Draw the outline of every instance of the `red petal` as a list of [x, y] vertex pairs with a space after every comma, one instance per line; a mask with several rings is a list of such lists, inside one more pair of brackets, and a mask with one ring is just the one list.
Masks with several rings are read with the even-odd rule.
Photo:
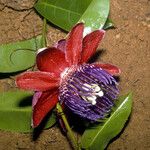
[[97, 30], [85, 36], [83, 40], [83, 48], [82, 52], [81, 63], [87, 62], [89, 59], [95, 52], [100, 42], [104, 36], [105, 31], [103, 30]]
[[69, 36], [66, 42], [66, 59], [69, 64], [70, 65], [74, 65], [78, 64], [79, 61], [81, 57], [82, 45], [83, 35], [83, 31], [84, 27], [83, 23], [80, 23], [78, 24], [74, 27], [73, 28], [69, 34]]
[[33, 100], [36, 96], [37, 101], [36, 99], [37, 102], [34, 104], [33, 105], [33, 112], [32, 123], [32, 127], [36, 127], [40, 124], [43, 119], [47, 114], [49, 112], [51, 111], [49, 110], [52, 110], [58, 101], [58, 92], [55, 88], [55, 90], [47, 91], [43, 92], [39, 98], [40, 93], [38, 96], [36, 94], [39, 94], [37, 93], [36, 92], [34, 97]]
[[41, 91], [49, 90], [51, 89], [59, 86], [59, 83], [60, 79], [54, 76], [54, 74], [46, 72], [42, 72], [39, 71], [35, 72], [28, 72], [24, 73], [17, 77], [16, 82], [17, 86], [22, 89], [28, 90]]
[[37, 59], [36, 57], [37, 65], [38, 69], [42, 71], [51, 72], [56, 74], [54, 75], [60, 76], [60, 74], [68, 65], [66, 61], [65, 60], [65, 56], [64, 52], [63, 52], [60, 50], [54, 47], [50, 47], [52, 48], [48, 48], [44, 50], [37, 54]]
[[121, 70], [117, 67], [113, 65], [109, 64], [97, 63], [95, 64], [94, 65], [99, 67], [105, 70], [111, 74], [112, 75], [116, 76], [120, 74], [121, 72]]
[[56, 43], [54, 47], [55, 47], [60, 50], [64, 52], [66, 51], [66, 40], [64, 39], [59, 40], [57, 43]]

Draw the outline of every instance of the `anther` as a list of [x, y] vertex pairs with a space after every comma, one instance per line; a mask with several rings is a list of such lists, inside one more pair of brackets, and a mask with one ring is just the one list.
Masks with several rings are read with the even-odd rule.
[[104, 92], [103, 91], [99, 91], [99, 92], [95, 94], [100, 97], [104, 96]]

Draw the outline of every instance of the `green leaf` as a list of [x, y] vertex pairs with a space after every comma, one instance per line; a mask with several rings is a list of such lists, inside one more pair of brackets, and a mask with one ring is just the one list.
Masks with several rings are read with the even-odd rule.
[[35, 4], [35, 8], [41, 15], [54, 24], [67, 31], [69, 31], [72, 27], [72, 26], [78, 22], [84, 22], [88, 32], [89, 32], [96, 29], [101, 29], [104, 25], [107, 19], [109, 12], [109, 0], [37, 0], [39, 1]]
[[109, 18], [108, 18], [103, 28], [106, 30], [106, 29], [110, 29], [110, 28], [114, 27], [114, 25], [113, 21]]
[[29, 68], [34, 65], [35, 61], [36, 50], [42, 47], [41, 42], [41, 36], [37, 36], [36, 38], [33, 38], [29, 40], [13, 43], [1, 45], [0, 48], [0, 61], [1, 59], [0, 68], [0, 73], [8, 73], [20, 71], [24, 70], [28, 68]]
[[110, 140], [116, 136], [121, 131], [131, 112], [132, 102], [132, 95], [130, 92], [129, 94], [120, 98], [119, 98], [118, 102], [115, 107], [114, 107], [110, 117], [105, 120], [105, 122], [93, 127], [86, 129], [81, 139], [81, 147], [87, 150], [102, 150], [106, 147]]
[[[0, 129], [9, 131], [26, 132], [30, 132], [34, 130], [32, 129], [31, 128], [31, 122], [32, 110], [31, 105], [32, 97], [33, 93], [24, 91], [16, 90], [18, 91], [12, 91], [0, 93]], [[48, 120], [46, 123], [45, 128], [51, 127], [56, 122], [56, 118], [53, 112], [49, 116]]]

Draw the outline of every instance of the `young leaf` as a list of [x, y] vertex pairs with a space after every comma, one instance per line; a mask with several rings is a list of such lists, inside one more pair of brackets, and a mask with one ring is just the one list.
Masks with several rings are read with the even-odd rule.
[[[31, 109], [32, 97], [33, 93], [24, 91], [16, 90], [18, 91], [12, 91], [0, 93], [0, 129], [9, 131], [26, 132], [30, 132], [34, 129], [31, 129], [31, 125], [32, 107]], [[51, 113], [45, 126], [45, 128], [51, 127], [56, 122], [56, 118], [54, 114], [52, 113]]]
[[50, 1], [44, 0], [37, 0], [39, 1], [35, 4], [35, 8], [41, 15], [54, 24], [67, 31], [69, 31], [73, 25], [77, 23], [78, 22], [84, 22], [86, 27], [87, 27], [88, 32], [91, 32], [92, 30], [99, 29], [103, 27], [107, 19], [109, 12], [109, 0], [54, 0]]
[[126, 96], [120, 97], [117, 104], [114, 108], [113, 112], [112, 112], [110, 117], [105, 120], [103, 124], [102, 123], [96, 126], [86, 129], [81, 139], [81, 146], [83, 149], [94, 150], [103, 150], [107, 145], [112, 138], [113, 138], [121, 131], [131, 112], [132, 100], [132, 95], [131, 93]]
[[1, 60], [0, 67], [0, 73], [8, 73], [15, 72], [19, 71], [24, 70], [34, 65], [35, 62], [36, 50], [42, 47], [41, 42], [41, 36], [37, 36], [36, 38], [33, 38], [29, 40], [13, 43], [1, 45], [0, 48], [0, 62]]

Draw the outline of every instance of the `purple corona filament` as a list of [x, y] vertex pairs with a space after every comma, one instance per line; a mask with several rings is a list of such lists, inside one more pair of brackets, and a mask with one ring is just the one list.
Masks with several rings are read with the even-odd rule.
[[65, 75], [64, 80], [61, 81], [59, 100], [63, 103], [72, 111], [76, 114], [85, 119], [93, 121], [96, 121], [105, 117], [111, 109], [114, 104], [114, 101], [119, 93], [116, 80], [108, 73], [104, 70], [100, 68], [93, 65], [85, 64], [81, 65], [76, 68], [74, 68]]

